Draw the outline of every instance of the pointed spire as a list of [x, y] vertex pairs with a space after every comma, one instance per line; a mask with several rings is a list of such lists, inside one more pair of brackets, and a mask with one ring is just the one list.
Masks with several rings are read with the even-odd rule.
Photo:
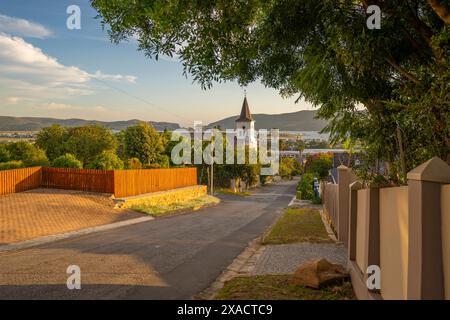
[[253, 120], [249, 107], [246, 96], [245, 95], [240, 116], [236, 121], [237, 122], [249, 122], [253, 121]]

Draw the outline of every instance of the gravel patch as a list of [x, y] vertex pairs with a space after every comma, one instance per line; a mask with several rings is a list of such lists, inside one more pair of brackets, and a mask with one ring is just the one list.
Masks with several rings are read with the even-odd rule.
[[296, 243], [298, 244], [276, 245], [270, 245], [265, 247], [252, 272], [253, 275], [274, 274], [281, 274], [292, 273], [303, 263], [313, 259], [324, 258], [333, 263], [337, 263], [343, 265], [345, 268], [347, 261], [347, 249], [342, 245], [336, 244]]

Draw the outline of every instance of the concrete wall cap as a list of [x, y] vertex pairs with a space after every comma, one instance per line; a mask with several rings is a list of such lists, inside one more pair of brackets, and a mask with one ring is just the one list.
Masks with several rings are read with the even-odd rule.
[[348, 170], [349, 168], [348, 167], [344, 165], [341, 165], [336, 168], [339, 170]]
[[443, 183], [445, 184], [450, 183], [450, 166], [445, 162], [438, 157], [433, 157], [433, 158], [412, 170], [407, 174], [407, 179], [410, 180], [426, 181], [430, 182]]
[[350, 190], [359, 190], [363, 188], [363, 184], [359, 181], [354, 181], [356, 182], [351, 183], [349, 187], [350, 187]]

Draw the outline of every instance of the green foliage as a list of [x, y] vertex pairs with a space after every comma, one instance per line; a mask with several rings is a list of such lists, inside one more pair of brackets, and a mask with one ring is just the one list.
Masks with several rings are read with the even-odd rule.
[[152, 164], [147, 164], [143, 165], [143, 169], [161, 169], [161, 165], [158, 163], [154, 163]]
[[0, 163], [0, 170], [7, 170], [16, 169], [24, 167], [24, 165], [22, 161], [18, 161], [14, 160], [13, 161], [3, 162]]
[[301, 139], [297, 138], [298, 139], [294, 140], [280, 139], [279, 143], [279, 147], [280, 151], [298, 151], [302, 152], [305, 148], [307, 144], [306, 143], [306, 142]]
[[141, 123], [137, 125], [129, 127], [123, 132], [124, 153], [129, 158], [138, 158], [144, 166], [150, 164], [154, 164], [165, 165], [164, 160], [160, 157], [164, 152], [164, 147], [163, 140], [156, 130], [150, 125], [146, 123]]
[[135, 170], [142, 169], [142, 164], [138, 158], [131, 158], [126, 161], [125, 166], [126, 169]]
[[160, 165], [161, 168], [169, 168], [170, 166], [170, 159], [168, 155], [162, 154], [158, 156], [156, 160], [156, 163]]
[[314, 175], [320, 179], [324, 179], [325, 178], [329, 175], [329, 171], [332, 167], [332, 155], [330, 154], [325, 154], [321, 154], [313, 155], [309, 155], [306, 162], [305, 167], [305, 171]]
[[6, 162], [10, 160], [11, 159], [11, 155], [8, 149], [7, 145], [2, 143], [1, 145], [0, 143], [0, 162]]
[[305, 147], [309, 149], [326, 149], [330, 148], [330, 146], [328, 142], [323, 140], [311, 140], [307, 142], [306, 141]]
[[124, 168], [124, 164], [122, 160], [116, 155], [114, 151], [108, 150], [110, 151], [104, 151], [100, 154], [89, 164], [87, 168], [90, 169], [109, 170], [122, 169]]
[[55, 124], [49, 127], [42, 129], [37, 135], [36, 141], [36, 145], [45, 151], [48, 158], [52, 161], [66, 153], [66, 147], [67, 131], [64, 127]]
[[66, 142], [67, 149], [72, 153], [82, 162], [84, 167], [90, 166], [91, 162], [106, 151], [110, 151], [115, 152], [118, 145], [115, 135], [107, 128], [97, 125], [88, 125], [88, 126], [69, 128], [67, 134], [68, 138]]
[[57, 157], [52, 163], [52, 167], [59, 168], [69, 168], [82, 169], [83, 167], [82, 163], [72, 154], [66, 153], [67, 154]]
[[294, 243], [298, 242], [321, 243], [333, 242], [329, 237], [321, 219], [319, 210], [308, 208], [288, 208], [283, 215], [272, 228], [268, 234], [264, 237], [263, 242], [264, 245], [270, 245]]
[[294, 176], [299, 175], [301, 170], [301, 166], [299, 162], [294, 158], [286, 157], [282, 157], [280, 163], [279, 171], [279, 175], [284, 178], [292, 178], [292, 176]]
[[16, 142], [10, 143], [7, 146], [8, 152], [9, 150], [11, 160], [22, 161], [25, 167], [40, 166], [48, 166], [49, 162], [44, 150], [40, 149], [35, 145], [25, 141]]
[[399, 0], [382, 1], [382, 29], [369, 31], [366, 26], [368, 1], [296, 0], [198, 1], [92, 0], [92, 5], [98, 11], [103, 23], [110, 27], [112, 40], [116, 42], [137, 36], [139, 48], [149, 57], [178, 54], [187, 73], [204, 88], [210, 88], [214, 82], [237, 80], [242, 86], [255, 81], [279, 90], [285, 96], [296, 95], [319, 107], [318, 116], [330, 122], [324, 131], [329, 132], [333, 143], [344, 142], [350, 137], [361, 146], [371, 162], [383, 160], [393, 164], [389, 168], [400, 168], [399, 172], [389, 172], [389, 179], [397, 175], [397, 181], [405, 181], [405, 173], [432, 156], [438, 156], [450, 163], [450, 26], [448, 22], [448, 0], [433, 1], [441, 4], [445, 14], [440, 13], [428, 0], [409, 1]]
[[301, 179], [298, 184], [297, 187], [298, 196], [303, 200], [313, 200], [315, 197], [313, 186], [314, 182], [314, 175], [311, 173], [306, 173], [301, 176]]

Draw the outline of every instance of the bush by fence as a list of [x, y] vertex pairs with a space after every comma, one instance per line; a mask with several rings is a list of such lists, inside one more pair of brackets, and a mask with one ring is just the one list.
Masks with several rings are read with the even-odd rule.
[[97, 170], [62, 168], [36, 167], [2, 171], [0, 173], [0, 195], [20, 192], [41, 187], [62, 189], [77, 190], [90, 192], [109, 193], [113, 194], [117, 197], [124, 197], [153, 192], [173, 189], [183, 187], [197, 185], [197, 177], [196, 168], [151, 169], [145, 170]]

